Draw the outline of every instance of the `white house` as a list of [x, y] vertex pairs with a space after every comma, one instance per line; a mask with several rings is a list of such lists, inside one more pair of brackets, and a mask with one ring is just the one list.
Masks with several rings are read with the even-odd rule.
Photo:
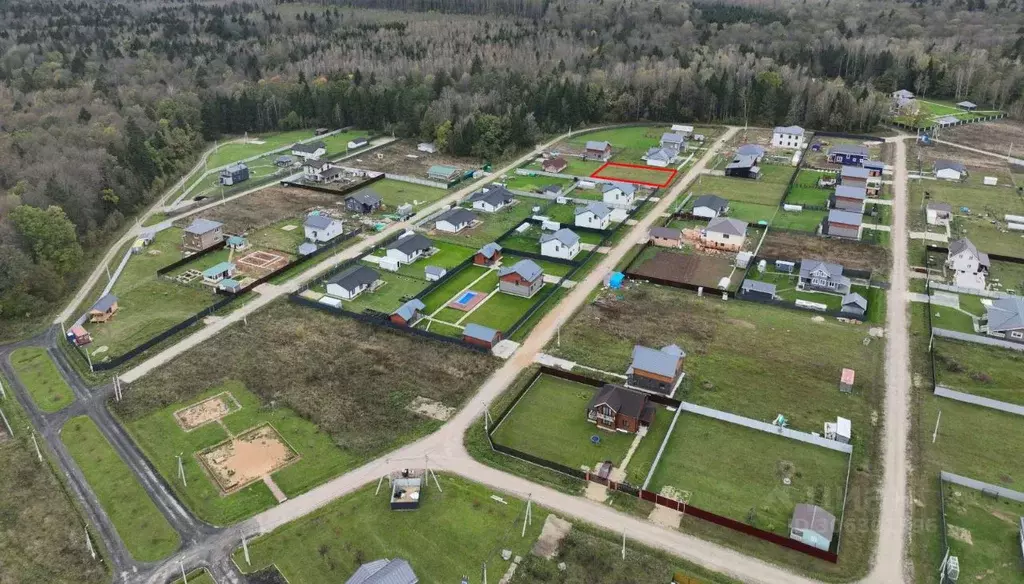
[[321, 141], [313, 141], [315, 142], [297, 143], [293, 145], [291, 152], [292, 155], [305, 159], [320, 158], [326, 155], [327, 153], [326, 145]]
[[372, 286], [378, 279], [378, 273], [363, 265], [355, 265], [327, 280], [326, 290], [328, 295], [350, 301]]
[[662, 149], [671, 151], [675, 154], [677, 154], [686, 148], [685, 137], [682, 133], [664, 133], [661, 137], [659, 144]]
[[498, 211], [513, 203], [514, 199], [513, 194], [503, 187], [496, 187], [475, 193], [468, 199], [472, 204], [474, 209], [489, 213], [493, 213]]
[[704, 246], [729, 251], [738, 251], [742, 249], [745, 241], [747, 223], [736, 219], [718, 217], [710, 220], [708, 224], [701, 232], [701, 242]]
[[347, 148], [350, 150], [360, 148], [368, 144], [368, 137], [359, 137], [355, 138], [347, 143]]
[[410, 264], [426, 254], [431, 250], [432, 246], [431, 241], [422, 235], [417, 233], [411, 234], [407, 233], [386, 246], [386, 257], [391, 260], [400, 264]]
[[657, 147], [651, 147], [643, 157], [648, 166], [652, 166], [662, 168], [666, 167], [674, 161], [678, 157], [674, 151], [665, 148]]
[[694, 201], [692, 214], [697, 217], [712, 219], [724, 214], [728, 211], [729, 204], [727, 200], [716, 195], [702, 195]]
[[579, 236], [567, 228], [563, 228], [553, 233], [545, 233], [540, 238], [541, 254], [544, 256], [565, 259], [572, 259], [579, 253], [581, 248]]
[[325, 215], [310, 215], [306, 217], [303, 225], [306, 239], [312, 242], [326, 242], [342, 234], [342, 221], [330, 217]]
[[941, 159], [935, 161], [934, 168], [936, 178], [940, 179], [958, 181], [967, 176], [968, 172], [964, 163]]
[[673, 124], [671, 127], [672, 132], [681, 133], [684, 137], [693, 134], [694, 130], [694, 126], [690, 125], [678, 124]]
[[927, 203], [926, 210], [926, 217], [928, 225], [947, 226], [950, 224], [952, 215], [952, 207], [949, 203], [937, 202]]
[[597, 229], [608, 229], [611, 219], [611, 209], [602, 203], [591, 203], [584, 207], [578, 207], [575, 212], [575, 219], [574, 224], [579, 227], [587, 227]]
[[602, 199], [604, 203], [617, 206], [631, 206], [635, 198], [636, 186], [628, 183], [607, 183], [602, 186]]
[[984, 290], [986, 286], [986, 279], [990, 264], [990, 260], [988, 254], [979, 251], [969, 239], [964, 238], [949, 242], [948, 255], [946, 262], [946, 267], [953, 271], [954, 283], [959, 287]]
[[779, 148], [796, 149], [800, 150], [804, 149], [806, 145], [805, 138], [805, 131], [802, 127], [796, 126], [782, 126], [774, 128], [771, 146]]
[[477, 218], [475, 214], [465, 209], [456, 207], [439, 215], [435, 221], [435, 229], [450, 233], [458, 233], [472, 224]]
[[303, 163], [303, 170], [304, 174], [308, 179], [315, 180], [319, 180], [321, 174], [331, 168], [331, 163], [326, 160], [322, 160], [318, 158], [306, 158]]

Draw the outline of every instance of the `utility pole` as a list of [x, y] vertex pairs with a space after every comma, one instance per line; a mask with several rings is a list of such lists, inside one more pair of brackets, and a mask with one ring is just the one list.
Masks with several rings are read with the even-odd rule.
[[183, 564], [183, 561], [179, 561], [179, 565], [182, 575], [182, 580], [184, 584], [188, 584], [187, 577]]
[[242, 539], [242, 543], [244, 555], [247, 565], [251, 566], [250, 556], [247, 544], [247, 538], [243, 535]]
[[91, 555], [94, 560], [97, 558], [96, 553], [91, 541], [91, 537], [89, 533], [87, 526], [85, 532], [86, 541], [88, 549]]
[[3, 385], [2, 380], [0, 380], [0, 399], [6, 399], [6, 394]]
[[626, 554], [626, 533], [624, 528], [623, 532], [622, 547], [621, 551], [622, 559], [625, 560]]
[[532, 525], [532, 493], [527, 501], [526, 511], [525, 511], [521, 536], [525, 537], [526, 529], [528, 524]]
[[43, 462], [43, 458], [37, 441], [35, 435], [35, 433], [31, 426], [28, 426], [30, 433], [31, 431], [32, 438], [35, 448], [37, 455], [38, 460], [41, 464]]
[[184, 470], [183, 465], [182, 457], [183, 453], [180, 453], [177, 457], [178, 468], [178, 472], [181, 479], [184, 487], [187, 488], [187, 482]]
[[939, 410], [937, 417], [935, 428], [933, 432], [933, 441], [932, 439], [933, 444], [936, 442], [937, 438], [937, 433], [938, 431], [941, 418], [941, 410]]
[[90, 353], [88, 349], [85, 349], [84, 352], [86, 356], [89, 367], [91, 372], [95, 372], [94, 371], [93, 365], [91, 361], [91, 357]]

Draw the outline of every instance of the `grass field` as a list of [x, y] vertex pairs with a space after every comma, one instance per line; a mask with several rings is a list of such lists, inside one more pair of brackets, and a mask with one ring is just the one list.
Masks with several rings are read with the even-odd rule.
[[490, 272], [487, 268], [471, 265], [450, 277], [442, 284], [436, 288], [422, 299], [426, 307], [426, 313], [429, 314], [443, 306], [459, 292], [476, 280]]
[[934, 342], [937, 382], [941, 385], [976, 395], [1006, 402], [1024, 405], [1024, 353], [1012, 350], [943, 338], [936, 338]]
[[600, 178], [610, 180], [629, 181], [661, 187], [666, 186], [674, 180], [676, 175], [669, 169], [647, 168], [638, 168], [634, 166], [619, 166], [613, 164], [600, 169], [592, 175], [596, 178]]
[[962, 120], [969, 120], [981, 116], [998, 114], [999, 110], [986, 110], [981, 108], [971, 113], [956, 106], [954, 102], [939, 100], [928, 100], [916, 99], [919, 108], [917, 114], [903, 114], [892, 117], [894, 121], [917, 128], [925, 129], [933, 127], [936, 123], [937, 119], [946, 116], [952, 116]]
[[506, 331], [521, 317], [544, 295], [550, 291], [553, 284], [547, 284], [531, 298], [525, 298], [499, 292], [477, 308], [462, 324], [473, 323], [479, 324], [499, 330]]
[[[952, 237], [969, 237], [978, 248], [986, 253], [1021, 257], [1022, 238], [1020, 233], [1006, 231], [1005, 214], [1024, 215], [1024, 199], [1008, 186], [987, 187], [983, 186], [972, 186], [940, 180], [924, 180], [910, 182], [911, 210], [923, 207], [924, 201], [949, 203], [954, 208], [954, 220], [952, 226]], [[962, 206], [971, 210], [969, 215], [960, 210]]]
[[215, 168], [258, 155], [292, 144], [300, 140], [310, 139], [314, 138], [314, 132], [308, 129], [249, 136], [249, 139], [263, 142], [262, 144], [251, 142], [222, 144], [217, 149], [208, 159], [208, 168]]
[[397, 207], [406, 204], [413, 204], [415, 211], [450, 194], [447, 190], [389, 179], [383, 179], [368, 186], [363, 190], [375, 192], [383, 200], [384, 206], [383, 213], [393, 213]]
[[527, 199], [495, 213], [488, 213], [473, 211], [480, 220], [479, 224], [470, 229], [465, 229], [458, 233], [449, 233], [433, 230], [426, 234], [432, 240], [446, 241], [471, 248], [475, 251], [487, 243], [493, 242], [510, 229], [517, 226], [532, 215], [533, 199]]
[[1020, 582], [1022, 577], [1020, 539], [1020, 518], [1024, 516], [1024, 504], [1005, 499], [993, 499], [978, 491], [946, 483], [945, 488], [946, 519], [949, 538], [950, 554], [959, 557], [961, 581], [1006, 584]]
[[812, 211], [790, 212], [781, 210], [775, 216], [772, 222], [772, 226], [776, 228], [803, 231], [810, 233], [815, 233], [822, 221], [827, 215], [827, 211]]
[[695, 196], [702, 194], [716, 194], [731, 202], [742, 202], [777, 206], [784, 196], [786, 184], [782, 183], [771, 182], [764, 178], [758, 180], [720, 176], [705, 176], [700, 177], [696, 184], [692, 186], [691, 191]]
[[[839, 517], [844, 494], [848, 458], [845, 454], [706, 417], [684, 413], [678, 421], [649, 487], [654, 492], [671, 485], [689, 496], [688, 504], [738, 520], [772, 532], [788, 535], [788, 524], [796, 503], [810, 503], [818, 505]], [[790, 478], [790, 486], [783, 483], [783, 478]]]
[[[102, 561], [102, 549], [99, 560], [93, 560], [86, 547], [84, 522], [47, 458], [40, 465], [28, 430], [29, 420], [15, 399], [0, 400], [0, 407], [16, 434], [13, 438], [0, 439], [0, 491], [2, 498], [0, 517], [0, 555], [3, 564], [1, 581], [15, 583], [92, 584], [109, 583], [111, 578]], [[6, 436], [6, 430], [0, 421], [0, 435]], [[10, 387], [6, 380], [0, 378], [6, 389]], [[92, 538], [95, 544], [99, 539], [93, 531]]]
[[181, 543], [178, 535], [157, 508], [144, 489], [91, 419], [83, 416], [70, 419], [64, 426], [61, 432], [62, 440], [84, 475], [132, 556], [138, 561], [154, 561], [164, 558], [176, 550]]
[[552, 184], [561, 186], [564, 189], [573, 184], [572, 180], [539, 175], [535, 176], [515, 175], [503, 181], [508, 189], [530, 192], [534, 192]]
[[[193, 454], [229, 439], [229, 432], [235, 435], [266, 423], [270, 423], [302, 458], [275, 473], [272, 478], [287, 496], [293, 497], [353, 467], [357, 457], [334, 445], [329, 435], [285, 407], [263, 402], [237, 381], [229, 380], [184, 402], [173, 404], [131, 421], [125, 425], [147, 457], [184, 502], [201, 519], [215, 525], [227, 525], [276, 505], [276, 500], [268, 487], [262, 482], [257, 482], [237, 492], [224, 496]], [[177, 422], [173, 412], [227, 391], [241, 405], [241, 409], [220, 419], [220, 423], [212, 422], [186, 433]], [[177, 477], [177, 456], [184, 452], [183, 460], [188, 486], [183, 487]]]
[[15, 349], [10, 356], [11, 364], [20, 380], [39, 409], [45, 412], [55, 412], [60, 410], [74, 402], [75, 398], [70, 387], [61, 375], [45, 349], [41, 348], [26, 348]]
[[[401, 299], [414, 296], [427, 286], [428, 282], [421, 278], [413, 278], [397, 273], [389, 272], [370, 265], [379, 275], [379, 279], [386, 283], [372, 292], [366, 291], [350, 301], [343, 301], [342, 308], [349, 311], [358, 312], [368, 309], [380, 312], [389, 313], [397, 309], [402, 303]], [[416, 265], [421, 269], [425, 264], [419, 261]]]
[[810, 185], [794, 184], [787, 194], [785, 201], [788, 204], [808, 206], [828, 207], [829, 198], [832, 194], [833, 190]]
[[730, 202], [728, 217], [741, 220], [753, 224], [767, 224], [771, 223], [773, 217], [782, 214], [778, 206], [741, 202]]

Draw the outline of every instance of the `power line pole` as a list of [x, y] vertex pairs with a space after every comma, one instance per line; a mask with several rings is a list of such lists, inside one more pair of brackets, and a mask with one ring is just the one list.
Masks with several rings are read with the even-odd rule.
[[184, 487], [187, 488], [187, 482], [183, 466], [182, 455], [184, 453], [180, 453], [177, 457], [178, 469], [179, 475], [182, 481]]
[[183, 564], [183, 561], [179, 561], [179, 565], [182, 575], [182, 580], [184, 584], [188, 584], [187, 577]]
[[242, 543], [244, 555], [247, 565], [251, 566], [251, 562], [248, 548], [247, 543], [247, 538], [243, 534], [242, 539]]
[[940, 409], [937, 416], [935, 428], [933, 434], [933, 441], [932, 439], [933, 444], [936, 442], [937, 438], [937, 433], [939, 428], [939, 424], [941, 419], [941, 411]]
[[0, 399], [6, 399], [6, 394], [3, 385], [2, 380], [0, 380]]
[[35, 432], [30, 425], [29, 428], [35, 448], [39, 462], [42, 463], [43, 459], [38, 443], [35, 436]]
[[87, 526], [85, 532], [86, 541], [88, 549], [94, 561], [97, 557], [96, 552], [92, 544], [90, 535]]

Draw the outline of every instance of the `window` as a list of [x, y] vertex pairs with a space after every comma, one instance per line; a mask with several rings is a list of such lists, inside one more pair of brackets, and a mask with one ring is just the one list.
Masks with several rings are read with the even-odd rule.
[[1012, 331], [1010, 334], [1011, 338], [1018, 339], [1024, 339], [1024, 332], [1020, 331]]

